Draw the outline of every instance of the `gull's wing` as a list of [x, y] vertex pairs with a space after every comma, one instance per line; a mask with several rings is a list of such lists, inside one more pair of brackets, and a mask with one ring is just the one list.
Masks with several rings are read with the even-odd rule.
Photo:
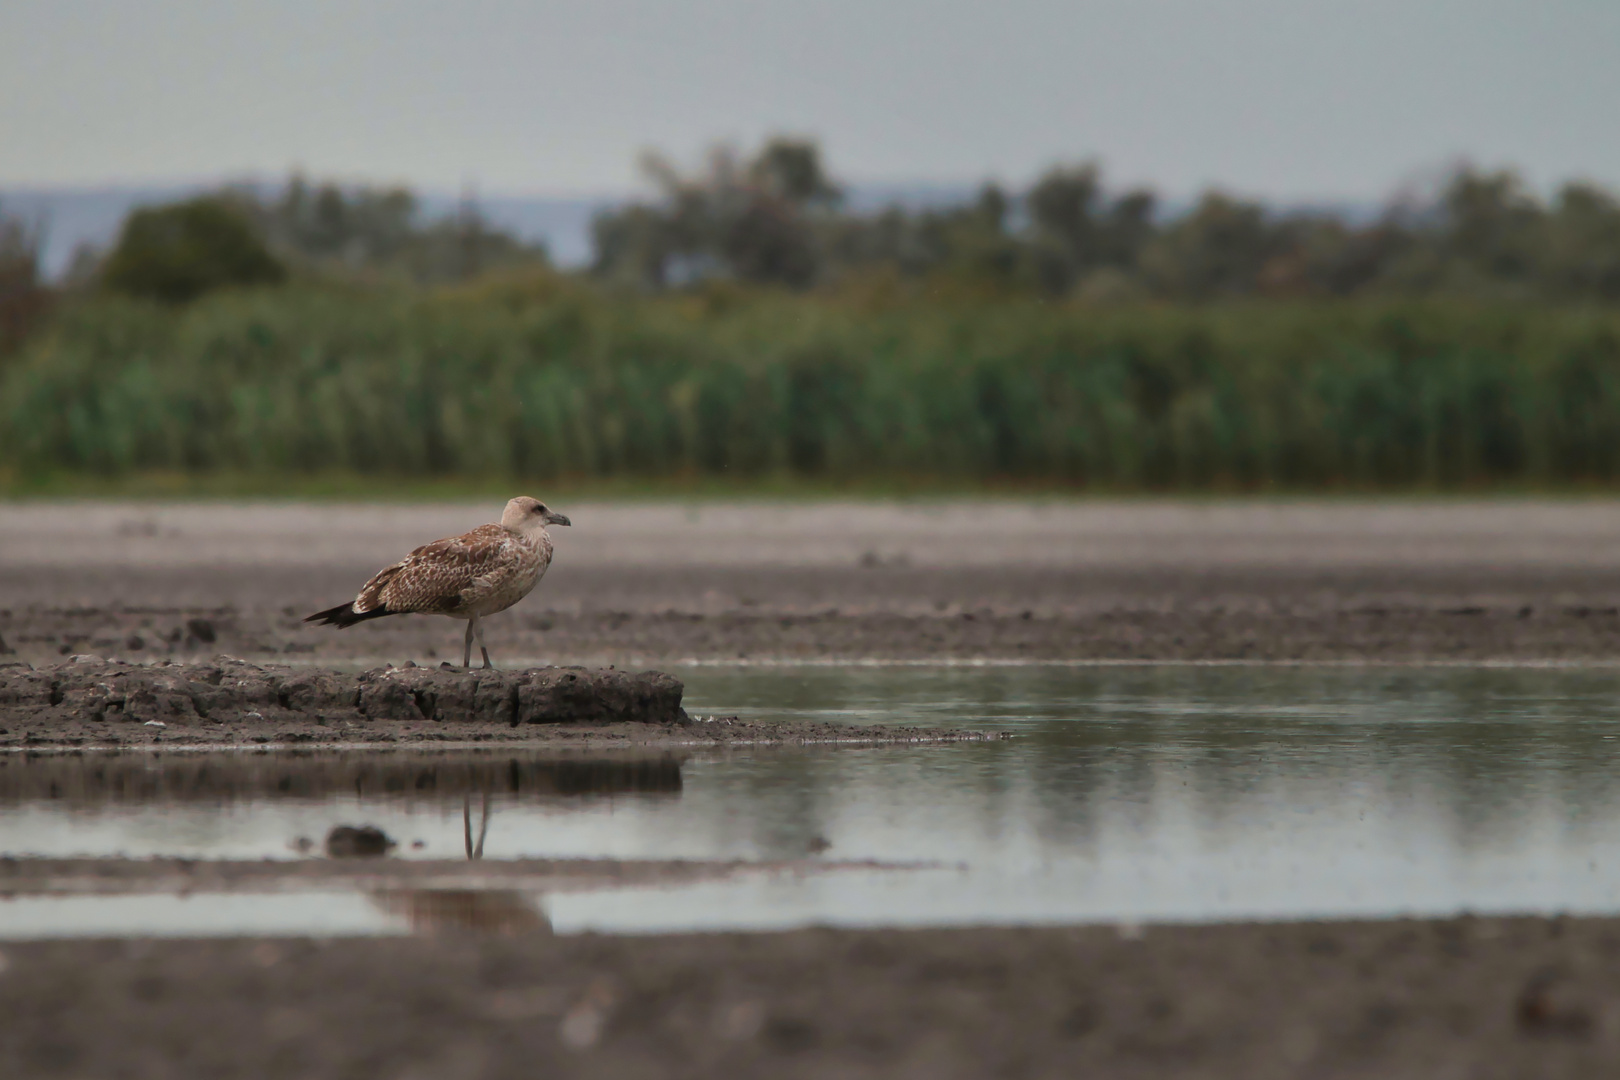
[[499, 576], [520, 559], [515, 537], [500, 525], [489, 524], [456, 537], [443, 539], [417, 548], [399, 562], [377, 573], [364, 585], [352, 606], [358, 614], [385, 609], [388, 613], [453, 613], [484, 591], [490, 578]]

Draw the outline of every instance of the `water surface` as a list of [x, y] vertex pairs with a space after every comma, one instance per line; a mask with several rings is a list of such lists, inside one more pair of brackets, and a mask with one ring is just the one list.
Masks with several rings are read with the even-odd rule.
[[[1492, 911], [1620, 912], [1620, 673], [1608, 670], [1440, 668], [1160, 667], [691, 669], [682, 673], [694, 713], [978, 727], [1015, 732], [1012, 740], [948, 745], [710, 750], [630, 758], [531, 751], [205, 754], [15, 755], [0, 759], [0, 849], [10, 854], [299, 858], [335, 824], [376, 824], [401, 842], [393, 858], [463, 857], [468, 813], [490, 806], [483, 856], [922, 860], [936, 869], [758, 876], [681, 888], [540, 897], [534, 903], [558, 932], [778, 926], [1303, 918]], [[284, 932], [289, 919], [313, 932], [399, 932], [408, 920], [385, 905], [333, 905], [328, 925], [319, 903], [302, 897], [298, 916], [236, 897], [235, 927]], [[40, 934], [55, 900], [0, 904], [0, 935]], [[125, 924], [164, 933], [161, 900], [138, 898], [147, 914]], [[104, 900], [95, 918], [116, 920], [118, 900]], [[80, 932], [64, 914], [57, 932]]]

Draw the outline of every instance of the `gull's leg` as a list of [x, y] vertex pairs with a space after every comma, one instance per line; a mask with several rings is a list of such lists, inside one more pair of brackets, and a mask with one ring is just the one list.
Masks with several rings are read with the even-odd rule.
[[474, 630], [483, 658], [483, 669], [489, 669], [493, 668], [488, 651], [483, 638], [481, 626], [475, 616], [471, 624]]
[[473, 847], [470, 805], [470, 793], [464, 793], [464, 838], [466, 855], [469, 860], [473, 858]]
[[470, 656], [474, 633], [474, 629], [477, 623], [477, 619], [474, 615], [468, 622], [464, 639], [464, 653], [463, 668], [466, 669], [470, 668]]

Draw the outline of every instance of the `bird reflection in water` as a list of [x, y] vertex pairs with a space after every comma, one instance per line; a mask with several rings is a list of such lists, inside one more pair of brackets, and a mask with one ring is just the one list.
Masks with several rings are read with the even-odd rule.
[[[450, 757], [436, 756], [383, 763], [367, 760], [325, 762], [317, 784], [305, 776], [301, 785], [289, 783], [289, 768], [257, 782], [278, 793], [296, 786], [300, 798], [340, 791], [366, 799], [419, 798], [448, 800], [462, 793], [464, 854], [468, 863], [483, 861], [496, 797], [518, 800], [589, 799], [627, 795], [658, 798], [680, 797], [683, 787], [682, 758], [667, 754], [652, 758]], [[551, 932], [540, 894], [470, 888], [382, 888], [365, 892], [372, 903], [387, 914], [404, 918], [413, 931], [423, 933], [480, 931], [506, 934]], [[329, 858], [388, 858], [396, 853], [397, 842], [373, 826], [338, 826], [330, 831], [323, 849]], [[316, 852], [317, 842], [300, 836], [290, 844], [305, 856]], [[474, 829], [474, 792], [478, 793], [478, 828]]]
[[469, 860], [482, 859], [485, 840], [487, 835], [490, 813], [490, 796], [486, 790], [482, 795], [481, 820], [479, 833], [475, 847], [472, 834], [470, 794], [464, 795], [464, 836], [466, 855]]
[[[371, 901], [387, 913], [404, 917], [414, 933], [422, 934], [472, 931], [507, 935], [551, 931], [551, 923], [538, 904], [538, 897], [512, 890], [440, 889], [377, 890], [371, 894]], [[491, 815], [490, 796], [487, 791], [482, 794], [479, 830], [475, 841], [472, 823], [472, 802], [470, 794], [464, 796], [464, 842], [468, 861], [482, 860]]]
[[404, 916], [414, 933], [423, 934], [472, 931], [503, 934], [551, 932], [550, 921], [539, 906], [537, 897], [511, 890], [384, 890], [371, 894], [371, 901], [388, 914]]

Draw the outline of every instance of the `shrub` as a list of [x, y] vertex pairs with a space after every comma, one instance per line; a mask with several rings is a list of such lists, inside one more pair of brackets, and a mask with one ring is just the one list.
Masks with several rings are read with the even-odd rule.
[[221, 198], [198, 198], [189, 201], [136, 211], [127, 219], [118, 242], [102, 270], [102, 284], [111, 291], [172, 303], [184, 303], [219, 288], [279, 283], [286, 273], [242, 214]]

